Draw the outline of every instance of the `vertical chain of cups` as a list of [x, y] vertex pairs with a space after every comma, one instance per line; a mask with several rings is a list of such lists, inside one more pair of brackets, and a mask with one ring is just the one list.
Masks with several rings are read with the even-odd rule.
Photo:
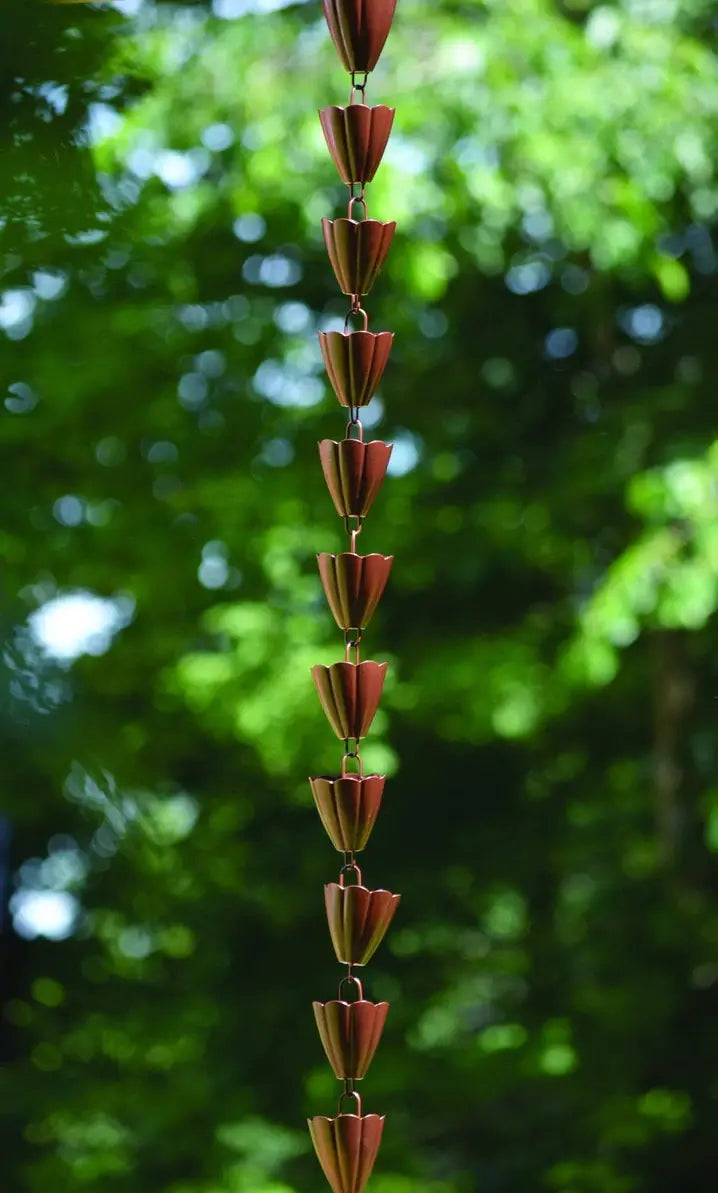
[[[381, 441], [364, 442], [359, 411], [370, 402], [385, 369], [393, 342], [393, 332], [370, 332], [361, 297], [369, 293], [388, 253], [396, 225], [369, 218], [365, 190], [380, 164], [392, 126], [394, 109], [364, 103], [369, 72], [374, 69], [389, 32], [397, 0], [323, 0], [324, 13], [340, 59], [352, 78], [349, 105], [323, 108], [319, 115], [327, 146], [348, 193], [348, 217], [321, 221], [327, 249], [340, 289], [351, 299], [343, 332], [318, 333], [328, 376], [339, 403], [349, 411], [344, 440], [319, 443], [321, 466], [333, 501], [349, 536], [349, 551], [336, 555], [318, 554], [320, 576], [330, 609], [344, 636], [344, 661], [312, 668], [313, 680], [329, 723], [344, 747], [340, 775], [309, 778], [318, 813], [335, 849], [344, 856], [337, 882], [325, 886], [325, 903], [330, 935], [338, 961], [347, 967], [335, 1000], [313, 1005], [320, 1038], [336, 1077], [343, 1083], [336, 1117], [310, 1117], [309, 1129], [321, 1167], [334, 1193], [362, 1193], [371, 1173], [383, 1132], [384, 1116], [364, 1113], [356, 1083], [364, 1078], [380, 1038], [390, 1005], [366, 1000], [356, 968], [366, 965], [385, 935], [400, 899], [398, 895], [364, 886], [356, 857], [368, 841], [382, 801], [385, 775], [364, 774], [359, 747], [373, 720], [382, 692], [387, 664], [360, 660], [360, 640], [387, 583], [393, 556], [357, 554], [357, 537], [386, 473], [392, 446]], [[353, 317], [361, 322], [360, 330], [349, 330]]]

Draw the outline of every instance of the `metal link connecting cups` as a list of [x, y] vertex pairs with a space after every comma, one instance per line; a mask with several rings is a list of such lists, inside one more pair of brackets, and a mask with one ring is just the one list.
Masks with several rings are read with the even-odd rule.
[[[344, 330], [318, 333], [328, 379], [340, 405], [350, 411], [344, 440], [319, 442], [320, 460], [329, 492], [349, 535], [349, 550], [338, 554], [322, 552], [317, 557], [321, 582], [333, 617], [344, 635], [344, 661], [312, 667], [312, 678], [330, 726], [343, 744], [341, 774], [309, 778], [317, 811], [334, 848], [344, 857], [338, 880], [324, 886], [327, 923], [337, 960], [347, 967], [336, 1000], [313, 1004], [319, 1036], [335, 1075], [343, 1084], [336, 1117], [310, 1117], [309, 1127], [316, 1154], [333, 1193], [362, 1193], [370, 1176], [384, 1129], [384, 1116], [362, 1113], [362, 1102], [354, 1083], [364, 1078], [383, 1031], [390, 1004], [367, 1000], [353, 968], [367, 965], [390, 926], [401, 896], [365, 886], [354, 856], [365, 849], [381, 808], [386, 776], [364, 773], [359, 746], [370, 728], [382, 695], [387, 664], [359, 658], [361, 638], [384, 592], [394, 557], [356, 552], [356, 539], [384, 480], [392, 448], [381, 440], [364, 443], [359, 413], [374, 397], [389, 359], [394, 333], [370, 331], [361, 298], [370, 292], [387, 257], [396, 225], [369, 218], [365, 190], [380, 164], [394, 120], [394, 108], [363, 103], [369, 70], [374, 69], [389, 32], [397, 0], [322, 0], [326, 19], [341, 61], [352, 77], [349, 105], [321, 108], [319, 116], [327, 146], [342, 181], [348, 186], [348, 218], [323, 219], [322, 226], [330, 262], [340, 288], [351, 299]], [[362, 330], [347, 330], [354, 314], [362, 317]], [[348, 1002], [341, 992], [354, 985], [357, 997]]]

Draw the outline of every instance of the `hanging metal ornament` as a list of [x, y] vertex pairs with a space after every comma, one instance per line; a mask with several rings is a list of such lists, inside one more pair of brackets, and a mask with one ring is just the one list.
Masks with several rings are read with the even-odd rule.
[[[356, 539], [384, 479], [392, 447], [382, 441], [364, 442], [359, 410], [370, 402], [380, 382], [391, 352], [393, 332], [371, 332], [361, 298], [370, 291], [389, 251], [396, 223], [369, 219], [365, 190], [380, 164], [393, 123], [395, 109], [364, 104], [368, 74], [375, 66], [389, 32], [397, 0], [323, 0], [324, 13], [341, 61], [352, 77], [348, 107], [331, 106], [320, 110], [319, 117], [330, 154], [348, 191], [348, 217], [321, 221], [327, 250], [340, 289], [351, 298], [343, 332], [318, 333], [328, 377], [339, 404], [350, 411], [344, 440], [319, 443], [321, 464], [330, 494], [349, 536], [349, 552], [317, 555], [320, 576], [329, 607], [344, 636], [344, 661], [312, 668], [312, 677], [328, 722], [344, 746], [340, 775], [309, 778], [320, 819], [335, 849], [343, 855], [338, 882], [325, 886], [325, 905], [330, 936], [338, 962], [347, 966], [335, 1001], [313, 1003], [319, 1035], [336, 1077], [343, 1083], [336, 1116], [309, 1118], [309, 1129], [319, 1162], [334, 1193], [362, 1193], [370, 1176], [382, 1136], [384, 1116], [363, 1113], [362, 1100], [354, 1084], [364, 1078], [383, 1031], [390, 1004], [368, 1001], [354, 969], [367, 964], [389, 928], [401, 896], [364, 886], [355, 855], [365, 848], [382, 804], [385, 775], [364, 774], [359, 743], [368, 732], [382, 693], [387, 664], [360, 659], [360, 641], [387, 583], [394, 557], [357, 554]], [[361, 330], [348, 330], [354, 315], [362, 320]]]

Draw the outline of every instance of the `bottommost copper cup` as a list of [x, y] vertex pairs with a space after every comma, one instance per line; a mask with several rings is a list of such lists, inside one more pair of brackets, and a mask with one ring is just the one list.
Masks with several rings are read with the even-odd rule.
[[384, 1128], [384, 1116], [372, 1115], [339, 1114], [334, 1118], [316, 1116], [308, 1120], [311, 1137], [321, 1167], [334, 1193], [362, 1193], [372, 1172]]

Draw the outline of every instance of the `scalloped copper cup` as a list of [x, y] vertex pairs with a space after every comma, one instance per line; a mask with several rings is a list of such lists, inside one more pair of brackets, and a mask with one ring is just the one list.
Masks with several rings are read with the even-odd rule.
[[354, 183], [364, 185], [372, 180], [380, 163], [385, 150], [394, 120], [395, 110], [385, 105], [351, 104], [347, 107], [329, 106], [319, 110], [319, 116], [326, 143], [342, 181], [350, 186]]
[[375, 1114], [363, 1115], [341, 1114], [333, 1118], [318, 1116], [308, 1119], [308, 1126], [316, 1154], [325, 1176], [334, 1193], [363, 1193], [372, 1171], [381, 1141], [385, 1118]]
[[322, 823], [335, 849], [341, 852], [359, 852], [364, 849], [374, 826], [382, 801], [385, 782], [385, 775], [372, 774], [364, 776], [347, 775], [336, 778], [324, 776], [310, 777], [309, 780], [316, 806]]
[[393, 445], [378, 440], [365, 443], [355, 439], [345, 439], [341, 441], [327, 440], [319, 442], [319, 452], [324, 476], [337, 512], [342, 517], [353, 516], [364, 517], [369, 511], [384, 479]]
[[325, 903], [330, 934], [337, 959], [340, 963], [361, 966], [366, 965], [373, 955], [384, 937], [393, 918], [401, 896], [382, 889], [372, 890], [360, 885], [344, 885], [332, 883], [325, 885]]
[[320, 577], [329, 606], [339, 628], [346, 630], [353, 628], [364, 629], [368, 624], [382, 596], [392, 567], [393, 557], [374, 554], [364, 556], [349, 552], [336, 555], [328, 553], [318, 553], [317, 558]]
[[362, 998], [350, 1003], [339, 999], [323, 1003], [316, 1001], [312, 1004], [320, 1038], [328, 1059], [337, 1078], [359, 1080], [364, 1078], [379, 1043], [390, 1007], [388, 1002], [374, 1003]]
[[391, 244], [396, 226], [395, 221], [386, 222], [370, 219], [359, 221], [344, 217], [333, 220], [322, 218], [322, 227], [328, 254], [338, 283], [343, 293], [350, 295], [364, 295], [369, 293], [384, 263]]
[[397, 0], [323, 0], [324, 12], [331, 36], [341, 61], [347, 71], [365, 72], [373, 70], [379, 58], [390, 30]]
[[349, 333], [339, 331], [318, 333], [323, 359], [330, 382], [340, 405], [344, 407], [363, 407], [369, 403], [380, 382], [390, 355], [394, 334], [387, 331], [375, 333], [361, 330]]
[[351, 739], [359, 740], [365, 736], [375, 715], [382, 692], [387, 664], [368, 660], [357, 664], [344, 661], [329, 665], [315, 665], [312, 669], [312, 677], [326, 715], [337, 737], [344, 741]]

